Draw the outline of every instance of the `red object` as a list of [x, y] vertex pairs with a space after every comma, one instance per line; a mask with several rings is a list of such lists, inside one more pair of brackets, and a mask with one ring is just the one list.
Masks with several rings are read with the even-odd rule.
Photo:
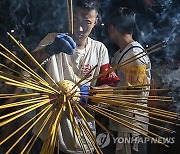
[[[97, 81], [97, 85], [99, 86], [105, 84], [113, 86], [117, 84], [120, 80], [119, 78], [114, 71], [113, 71], [109, 73], [104, 76], [100, 77]], [[100, 73], [104, 72], [110, 69], [111, 68], [109, 64], [104, 64], [106, 65], [101, 66], [100, 71]]]

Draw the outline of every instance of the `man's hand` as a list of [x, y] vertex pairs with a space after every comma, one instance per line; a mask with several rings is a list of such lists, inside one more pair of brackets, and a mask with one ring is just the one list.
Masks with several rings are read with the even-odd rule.
[[89, 101], [87, 96], [91, 95], [89, 94], [91, 93], [87, 91], [91, 88], [88, 86], [81, 86], [79, 87], [80, 89], [80, 95], [81, 93], [80, 101], [79, 101], [81, 105], [86, 105], [88, 102]]
[[68, 53], [66, 54], [72, 55], [75, 48], [76, 48], [76, 44], [71, 37], [65, 34], [61, 33], [56, 36], [54, 41], [50, 44], [46, 46], [45, 51], [51, 56], [55, 54], [57, 54], [61, 52]]

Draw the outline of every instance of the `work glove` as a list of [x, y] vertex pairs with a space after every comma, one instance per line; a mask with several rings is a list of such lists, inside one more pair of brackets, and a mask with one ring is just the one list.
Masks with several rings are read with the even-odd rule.
[[88, 86], [81, 86], [79, 87], [81, 96], [80, 98], [80, 102], [79, 100], [80, 105], [84, 106], [90, 101], [87, 96], [91, 95], [90, 94], [90, 92], [86, 91], [90, 89], [90, 87]]
[[76, 44], [73, 39], [69, 36], [63, 33], [59, 33], [55, 38], [55, 40], [50, 44], [46, 46], [45, 51], [51, 56], [55, 54], [57, 54], [61, 52], [63, 52], [67, 54], [72, 55], [75, 48], [76, 48]]

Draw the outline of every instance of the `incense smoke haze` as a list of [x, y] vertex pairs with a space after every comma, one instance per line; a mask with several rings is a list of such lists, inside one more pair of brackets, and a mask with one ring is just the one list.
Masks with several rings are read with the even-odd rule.
[[[106, 15], [108, 12], [110, 7], [125, 6], [129, 7], [136, 12], [136, 17], [137, 21], [135, 37], [145, 47], [146, 45], [150, 46], [163, 41], [167, 41], [167, 46], [160, 51], [155, 53], [150, 56], [153, 66], [154, 71], [157, 79], [161, 82], [163, 87], [170, 87], [173, 92], [169, 94], [173, 94], [177, 101], [177, 106], [180, 112], [179, 98], [180, 92], [180, 82], [179, 78], [180, 74], [179, 69], [180, 71], [180, 40], [179, 36], [180, 32], [180, 11], [179, 0], [154, 0], [154, 4], [147, 6], [143, 0], [101, 0], [101, 6], [99, 18], [100, 22], [92, 32], [92, 36], [97, 39], [104, 42], [108, 46], [107, 42], [109, 42], [107, 34], [105, 28], [102, 23], [104, 23], [106, 19]], [[14, 36], [19, 40], [26, 46], [28, 50], [32, 51], [46, 34], [50, 32], [68, 32], [68, 20], [67, 9], [65, 0], [0, 0], [0, 41], [11, 49], [19, 51], [19, 53], [23, 53], [17, 47], [13, 45], [12, 41], [6, 37], [6, 32], [14, 32]], [[111, 54], [115, 52], [110, 49]]]

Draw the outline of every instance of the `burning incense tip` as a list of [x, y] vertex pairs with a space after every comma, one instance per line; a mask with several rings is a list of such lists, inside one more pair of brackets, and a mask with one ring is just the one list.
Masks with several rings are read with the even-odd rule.
[[7, 34], [7, 35], [11, 35], [8, 31]]
[[162, 41], [163, 46], [166, 46], [168, 41], [167, 40], [163, 40], [165, 41]]

